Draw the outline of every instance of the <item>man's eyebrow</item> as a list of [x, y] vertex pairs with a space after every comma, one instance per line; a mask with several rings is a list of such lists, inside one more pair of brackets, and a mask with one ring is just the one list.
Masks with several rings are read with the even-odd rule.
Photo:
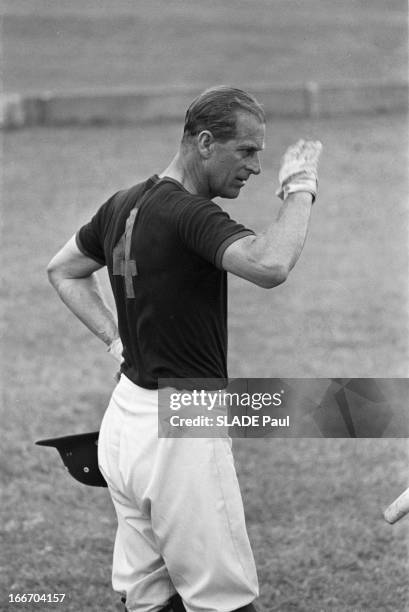
[[259, 151], [263, 150], [265, 147], [264, 143], [260, 146], [257, 145], [253, 143], [243, 143], [238, 146], [239, 150], [240, 149], [252, 150]]

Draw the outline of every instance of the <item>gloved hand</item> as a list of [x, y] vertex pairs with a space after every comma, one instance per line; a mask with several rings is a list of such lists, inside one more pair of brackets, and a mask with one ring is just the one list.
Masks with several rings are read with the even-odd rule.
[[314, 202], [317, 194], [318, 184], [317, 167], [322, 148], [322, 144], [318, 141], [308, 141], [300, 140], [295, 144], [290, 146], [285, 153], [282, 159], [279, 175], [280, 188], [276, 191], [276, 195], [284, 201], [290, 193], [303, 192], [307, 192], [311, 194]]

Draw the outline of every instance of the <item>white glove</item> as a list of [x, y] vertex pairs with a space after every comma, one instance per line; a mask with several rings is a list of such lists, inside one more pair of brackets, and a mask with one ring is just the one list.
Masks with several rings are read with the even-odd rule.
[[297, 143], [289, 147], [283, 156], [279, 173], [280, 188], [276, 191], [276, 195], [284, 201], [290, 193], [301, 192], [307, 192], [311, 194], [314, 202], [317, 194], [318, 184], [317, 167], [322, 148], [322, 144], [318, 141], [309, 141], [299, 140]]
[[123, 347], [121, 339], [118, 337], [112, 341], [107, 350], [110, 355], [120, 364], [123, 362], [123, 357], [122, 355], [123, 351]]

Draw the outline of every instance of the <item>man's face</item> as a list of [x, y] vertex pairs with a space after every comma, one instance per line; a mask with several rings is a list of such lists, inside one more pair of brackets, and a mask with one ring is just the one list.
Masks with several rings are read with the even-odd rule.
[[237, 119], [236, 136], [231, 140], [224, 142], [215, 141], [213, 147], [212, 154], [206, 162], [206, 170], [210, 197], [235, 198], [239, 195], [241, 189], [245, 184], [251, 174], [259, 174], [261, 170], [259, 158], [259, 152], [264, 148], [265, 126], [255, 115], [247, 112], [238, 112]]

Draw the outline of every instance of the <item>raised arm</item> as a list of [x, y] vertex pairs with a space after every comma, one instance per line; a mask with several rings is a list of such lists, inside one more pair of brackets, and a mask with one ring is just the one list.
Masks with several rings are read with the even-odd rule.
[[301, 140], [288, 149], [283, 159], [279, 175], [280, 188], [277, 194], [284, 201], [277, 217], [265, 231], [255, 236], [247, 236], [229, 245], [223, 256], [222, 265], [225, 270], [265, 288], [272, 288], [284, 282], [300, 256], [306, 238], [312, 205], [317, 192], [317, 165], [322, 146], [319, 142], [306, 141]]
[[73, 236], [52, 259], [47, 268], [48, 277], [51, 283], [64, 303], [90, 330], [108, 346], [109, 351], [120, 363], [122, 350], [119, 338], [116, 318], [103, 299], [98, 280], [94, 273], [103, 266], [92, 259], [83, 254], [79, 249]]

